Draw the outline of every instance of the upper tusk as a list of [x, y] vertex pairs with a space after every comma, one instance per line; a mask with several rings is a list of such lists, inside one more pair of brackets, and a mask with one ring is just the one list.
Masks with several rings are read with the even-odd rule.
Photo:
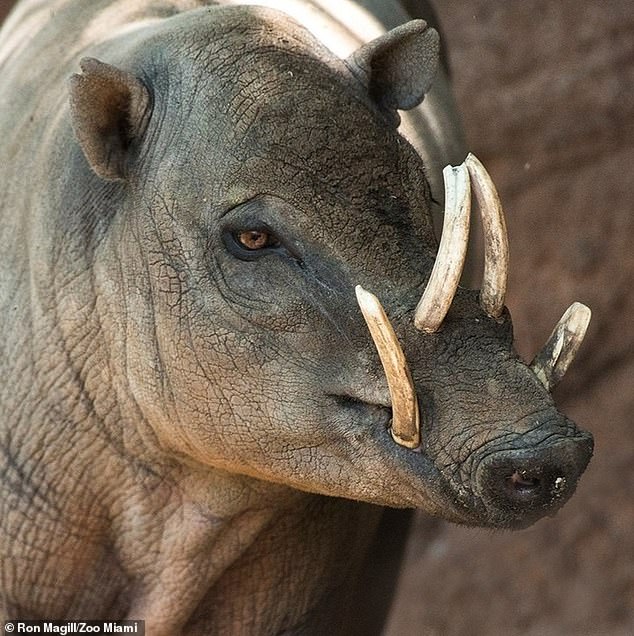
[[437, 331], [445, 317], [454, 298], [464, 266], [468, 242], [470, 214], [470, 189], [469, 174], [464, 163], [456, 167], [446, 166], [443, 171], [445, 186], [445, 214], [441, 239], [436, 260], [426, 287], [416, 309], [414, 322], [417, 329], [430, 333]]
[[507, 284], [509, 256], [508, 241], [504, 212], [496, 189], [490, 176], [482, 164], [471, 152], [465, 161], [470, 176], [472, 188], [479, 206], [483, 226], [484, 240], [484, 271], [482, 285], [480, 293], [480, 303], [484, 311], [493, 318], [498, 318], [503, 312]]
[[548, 390], [552, 390], [560, 381], [573, 361], [579, 348], [582, 343], [591, 318], [591, 310], [585, 305], [575, 301], [566, 311], [555, 327], [551, 335], [542, 349], [531, 362], [530, 367]]
[[355, 289], [357, 300], [377, 350], [386, 375], [392, 403], [392, 412], [391, 433], [394, 440], [399, 444], [408, 448], [417, 448], [420, 444], [420, 422], [418, 404], [410, 371], [404, 354], [389, 320], [386, 315], [379, 300], [374, 295], [357, 285]]

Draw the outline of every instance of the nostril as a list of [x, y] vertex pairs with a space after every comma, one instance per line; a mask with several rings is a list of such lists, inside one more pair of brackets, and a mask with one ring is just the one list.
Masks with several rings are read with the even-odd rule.
[[528, 495], [535, 494], [540, 488], [540, 479], [528, 475], [527, 471], [520, 471], [516, 470], [514, 473], [506, 478], [506, 486], [511, 494]]
[[505, 449], [490, 453], [478, 464], [475, 479], [478, 494], [488, 513], [497, 525], [517, 528], [526, 527], [542, 516], [554, 514], [565, 503], [574, 491], [578, 478], [585, 468], [592, 453], [592, 440], [586, 436], [575, 438], [554, 439], [551, 443], [536, 447]]
[[526, 515], [533, 510], [544, 511], [549, 508], [556, 507], [569, 490], [568, 485], [574, 475], [573, 469], [568, 470], [559, 462], [554, 462], [547, 450], [541, 453], [533, 451], [526, 457], [518, 457], [518, 452], [502, 453], [495, 457], [491, 457], [484, 463], [481, 475], [484, 496], [489, 503], [501, 510]]

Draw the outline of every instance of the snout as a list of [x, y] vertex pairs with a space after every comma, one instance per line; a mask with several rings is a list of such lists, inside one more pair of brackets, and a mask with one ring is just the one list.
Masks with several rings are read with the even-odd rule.
[[544, 515], [552, 515], [568, 500], [575, 490], [578, 479], [585, 469], [592, 455], [593, 447], [592, 435], [581, 433], [575, 437], [552, 439], [533, 448], [501, 450], [490, 454], [480, 462], [476, 474], [477, 489], [493, 525], [510, 528], [521, 528], [529, 526]]

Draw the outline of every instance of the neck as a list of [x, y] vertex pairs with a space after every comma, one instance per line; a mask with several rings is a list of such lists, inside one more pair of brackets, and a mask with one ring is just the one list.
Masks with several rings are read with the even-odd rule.
[[[36, 470], [26, 487], [45, 496], [35, 510], [32, 501], [14, 507], [14, 514], [0, 518], [1, 533], [16, 540], [0, 543], [0, 553], [19, 549], [29, 555], [29, 567], [20, 571], [18, 580], [10, 581], [10, 588], [32, 590], [27, 597], [8, 599], [6, 608], [0, 608], [0, 618], [128, 618], [146, 620], [146, 632], [153, 635], [226, 633], [237, 634], [277, 633], [302, 627], [308, 633], [333, 633], [346, 604], [382, 510], [366, 504], [315, 495], [218, 470], [173, 462], [153, 465], [151, 471], [100, 438], [97, 424], [81, 423], [97, 435], [90, 448], [72, 448], [73, 428], [62, 429], [46, 450], [48, 474], [63, 474], [65, 478], [35, 484]], [[15, 576], [11, 568], [5, 572], [0, 558], [0, 576]], [[43, 418], [41, 431], [52, 424]], [[79, 484], [74, 477], [84, 475]]]
[[[13, 595], [0, 599], [0, 622], [11, 618], [110, 619], [126, 617], [145, 620], [148, 634], [241, 634], [278, 633], [296, 629], [309, 634], [352, 633], [341, 626], [342, 616], [348, 610], [356, 579], [382, 510], [367, 504], [310, 494], [225, 471], [160, 458], [157, 448], [150, 454], [150, 437], [140, 438], [133, 420], [122, 417], [114, 406], [97, 415], [94, 410], [100, 403], [92, 393], [81, 392], [77, 378], [68, 367], [38, 392], [38, 382], [14, 396], [21, 406], [12, 410], [0, 437], [0, 467], [6, 478], [0, 485], [0, 578]], [[385, 556], [386, 543], [381, 541], [379, 557]], [[14, 568], [18, 558], [23, 567]]]
[[[134, 568], [129, 619], [145, 619], [148, 634], [194, 633], [276, 633], [301, 626], [317, 633], [332, 629], [337, 623], [373, 535], [381, 513], [380, 509], [365, 504], [308, 494], [224, 472], [189, 468], [173, 476], [168, 491], [161, 493], [162, 503], [145, 498], [129, 503], [116, 531], [120, 557]], [[150, 515], [154, 517], [149, 534], [147, 520]]]

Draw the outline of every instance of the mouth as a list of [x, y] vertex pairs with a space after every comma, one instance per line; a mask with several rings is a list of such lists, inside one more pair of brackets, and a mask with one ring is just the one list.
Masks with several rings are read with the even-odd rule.
[[360, 458], [376, 457], [377, 465], [372, 477], [380, 487], [381, 495], [366, 500], [374, 504], [399, 508], [424, 509], [428, 514], [464, 525], [482, 525], [470, 509], [454, 495], [449, 482], [422, 448], [410, 449], [394, 443], [391, 427], [393, 419], [393, 409], [384, 402], [348, 393], [330, 393], [329, 396], [337, 409], [336, 424], [339, 434], [353, 444]]
[[382, 432], [387, 432], [392, 418], [392, 408], [388, 404], [372, 402], [347, 394], [330, 394], [339, 412], [343, 414], [345, 419], [362, 427], [367, 431], [375, 432], [379, 430]]

